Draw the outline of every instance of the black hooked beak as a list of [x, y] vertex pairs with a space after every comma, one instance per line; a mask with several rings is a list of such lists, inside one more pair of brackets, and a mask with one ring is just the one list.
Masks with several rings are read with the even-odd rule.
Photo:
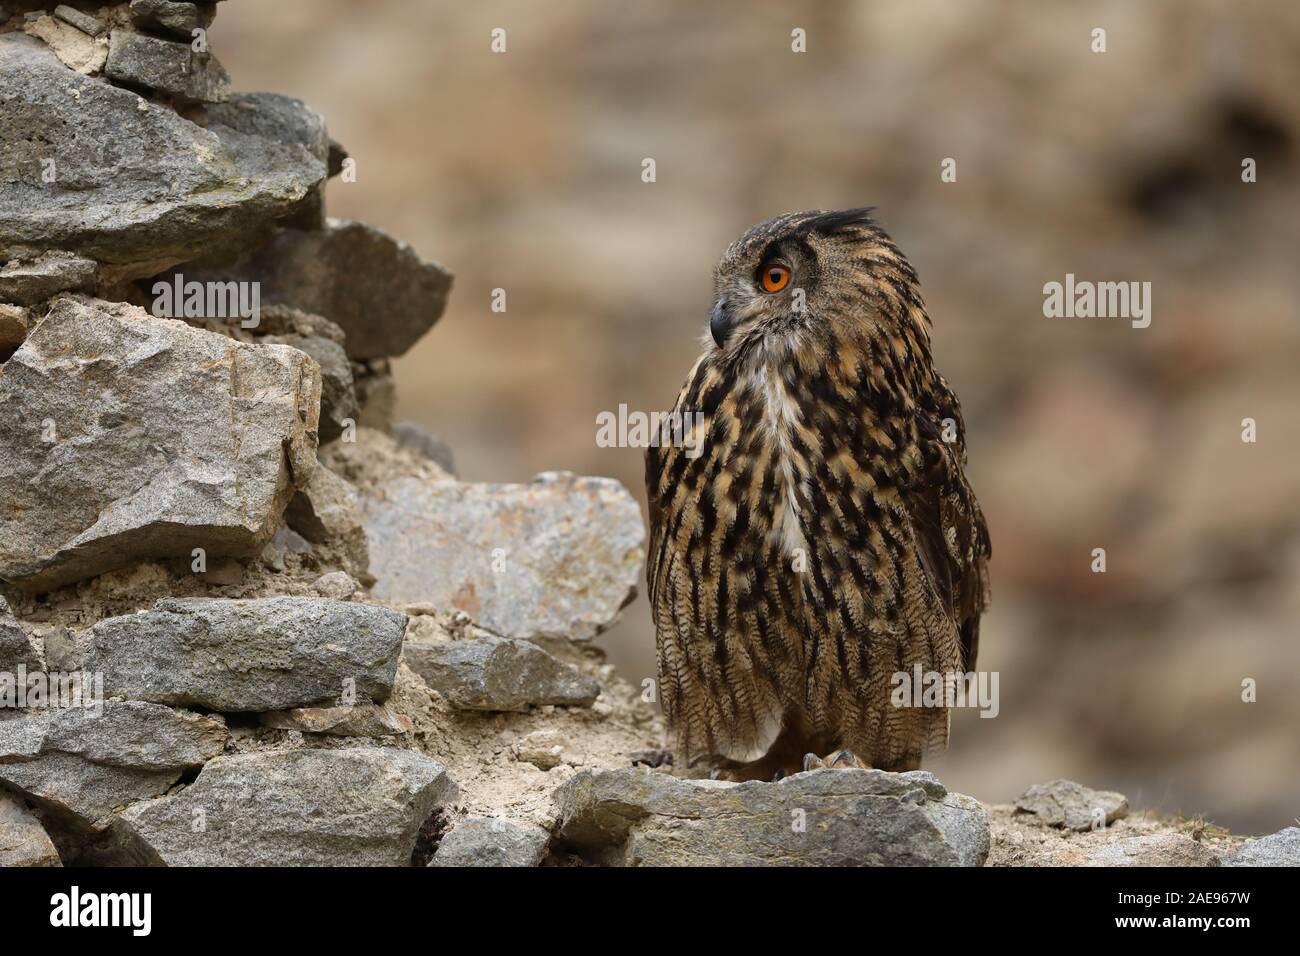
[[732, 326], [732, 319], [726, 308], [727, 304], [726, 299], [719, 299], [715, 304], [711, 313], [710, 330], [712, 337], [719, 348], [724, 347]]

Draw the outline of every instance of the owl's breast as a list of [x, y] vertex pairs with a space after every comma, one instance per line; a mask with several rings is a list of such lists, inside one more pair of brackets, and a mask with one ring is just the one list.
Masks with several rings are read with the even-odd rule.
[[756, 470], [755, 481], [763, 491], [762, 502], [768, 516], [767, 529], [770, 540], [787, 557], [807, 556], [807, 542], [800, 518], [808, 500], [809, 472], [803, 413], [796, 395], [779, 370], [766, 362], [753, 369], [743, 382], [744, 400], [739, 403], [742, 413], [741, 434], [747, 433], [757, 439], [758, 451], [752, 457]]

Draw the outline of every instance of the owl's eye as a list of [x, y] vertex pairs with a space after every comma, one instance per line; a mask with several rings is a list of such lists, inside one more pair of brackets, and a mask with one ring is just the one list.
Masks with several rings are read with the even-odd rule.
[[790, 270], [788, 266], [778, 261], [769, 261], [762, 266], [759, 273], [760, 284], [766, 293], [776, 293], [785, 288], [790, 279]]

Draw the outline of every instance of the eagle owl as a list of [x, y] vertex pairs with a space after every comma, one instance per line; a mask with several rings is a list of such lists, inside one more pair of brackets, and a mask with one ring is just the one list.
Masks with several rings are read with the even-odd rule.
[[865, 209], [788, 214], [757, 225], [729, 245], [716, 270], [710, 333], [667, 421], [685, 423], [682, 434], [647, 450], [646, 475], [651, 530], [647, 574], [656, 632], [661, 693], [679, 770], [702, 763], [733, 779], [765, 779], [816, 766], [848, 764], [894, 770], [916, 769], [927, 749], [948, 743], [948, 709], [890, 700], [896, 673], [958, 674], [975, 668], [980, 614], [988, 604], [989, 535], [965, 474], [964, 426], [958, 400], [931, 362], [929, 323], [913, 268]]

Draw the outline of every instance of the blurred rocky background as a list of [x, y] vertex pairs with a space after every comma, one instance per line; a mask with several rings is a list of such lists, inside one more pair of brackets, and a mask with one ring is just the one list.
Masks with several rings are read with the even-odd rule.
[[[358, 164], [356, 182], [331, 187], [330, 214], [374, 223], [455, 272], [457, 285], [439, 329], [396, 361], [398, 414], [444, 436], [467, 480], [521, 481], [553, 468], [616, 477], [641, 494], [641, 451], [597, 448], [595, 418], [601, 411], [667, 409], [696, 354], [710, 299], [712, 266], [728, 241], [752, 223], [787, 210], [871, 205], [920, 272], [934, 327], [936, 361], [962, 397], [970, 435], [971, 475], [994, 535], [993, 607], [985, 625], [980, 667], [1001, 672], [999, 717], [956, 716], [951, 751], [932, 765], [948, 786], [990, 801], [1014, 799], [1028, 781], [1068, 777], [1125, 792], [1136, 806], [1201, 813], [1240, 832], [1267, 832], [1291, 822], [1300, 808], [1300, 400], [1299, 297], [1300, 6], [1277, 2], [997, 3], [636, 4], [283, 0], [225, 3], [211, 36], [239, 90], [272, 89], [311, 101]], [[1151, 281], [1154, 321], [1144, 330], [1121, 320], [1044, 318], [1042, 286], [1069, 273], [1081, 279]], [[644, 599], [601, 641], [632, 684], [653, 673], [653, 638]], [[1108, 572], [1091, 573], [1092, 548], [1106, 548]], [[1107, 53], [1090, 52], [1092, 28], [1107, 30]], [[490, 53], [490, 30], [506, 29], [506, 53]], [[1242, 158], [1257, 160], [1258, 183], [1241, 182]], [[807, 53], [791, 52], [792, 29], [807, 30]], [[940, 162], [957, 159], [957, 182], [941, 182]], [[1258, 442], [1240, 440], [1245, 417], [1258, 421]], [[507, 290], [507, 312], [491, 311], [492, 289]], [[645, 157], [656, 159], [657, 182], [640, 180]], [[1244, 679], [1258, 682], [1258, 701], [1242, 702]]]

